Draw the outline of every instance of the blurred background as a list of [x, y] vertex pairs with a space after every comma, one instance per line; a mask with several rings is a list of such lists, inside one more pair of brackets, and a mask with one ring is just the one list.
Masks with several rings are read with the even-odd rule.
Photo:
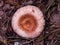
[[[0, 45], [60, 45], [60, 0], [0, 0]], [[45, 21], [45, 26], [44, 30], [41, 34], [40, 36], [39, 34], [39, 37], [32, 39], [26, 39], [19, 36], [13, 31], [11, 24], [11, 20], [13, 15], [16, 11], [18, 9], [21, 7], [26, 6], [27, 5], [32, 5], [36, 6], [43, 12]]]

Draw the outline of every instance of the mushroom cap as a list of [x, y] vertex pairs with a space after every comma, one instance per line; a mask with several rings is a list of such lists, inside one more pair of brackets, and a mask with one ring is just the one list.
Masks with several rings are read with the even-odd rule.
[[[45, 25], [45, 20], [44, 19], [43, 13], [41, 12], [41, 10], [37, 7], [36, 6], [29, 5], [20, 8], [15, 12], [15, 14], [13, 15], [13, 17], [12, 17], [12, 27], [15, 33], [16, 32], [19, 36], [21, 36], [21, 37], [25, 37], [25, 38], [34, 38], [40, 35], [44, 28], [44, 25]], [[25, 18], [23, 19], [23, 17]], [[28, 31], [26, 31], [27, 29]], [[24, 20], [22, 21], [22, 20]], [[29, 22], [27, 23], [27, 22]], [[23, 25], [21, 26], [21, 25]], [[27, 15], [27, 16], [26, 16]], [[26, 17], [26, 18], [25, 17]], [[24, 23], [25, 22], [25, 23]], [[20, 23], [20, 24], [19, 23]]]

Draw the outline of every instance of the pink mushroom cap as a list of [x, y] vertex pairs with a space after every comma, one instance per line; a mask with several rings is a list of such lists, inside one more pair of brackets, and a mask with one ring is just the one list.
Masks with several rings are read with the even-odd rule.
[[42, 12], [38, 7], [30, 5], [29, 5], [22, 7], [18, 9], [15, 13], [12, 18], [12, 27], [15, 33], [16, 32], [19, 36], [23, 37], [28, 38], [34, 38], [39, 36], [43, 30], [44, 28], [45, 22], [44, 17]]

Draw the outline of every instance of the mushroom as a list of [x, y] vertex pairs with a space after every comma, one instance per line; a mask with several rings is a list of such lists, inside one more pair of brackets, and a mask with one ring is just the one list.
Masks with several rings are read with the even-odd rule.
[[28, 38], [34, 38], [39, 36], [43, 30], [44, 28], [45, 22], [43, 14], [39, 8], [35, 6], [29, 5], [22, 7], [18, 9], [15, 13], [12, 18], [12, 27], [15, 33], [16, 32], [19, 36], [23, 37]]

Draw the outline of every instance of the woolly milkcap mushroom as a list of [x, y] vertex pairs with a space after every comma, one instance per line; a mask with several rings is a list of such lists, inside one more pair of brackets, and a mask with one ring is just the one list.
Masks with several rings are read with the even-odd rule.
[[45, 22], [43, 14], [39, 8], [34, 6], [29, 5], [27, 6], [22, 7], [16, 11], [12, 18], [12, 27], [15, 33], [16, 32], [19, 36], [23, 37], [28, 38], [34, 38], [40, 35], [44, 28]]

